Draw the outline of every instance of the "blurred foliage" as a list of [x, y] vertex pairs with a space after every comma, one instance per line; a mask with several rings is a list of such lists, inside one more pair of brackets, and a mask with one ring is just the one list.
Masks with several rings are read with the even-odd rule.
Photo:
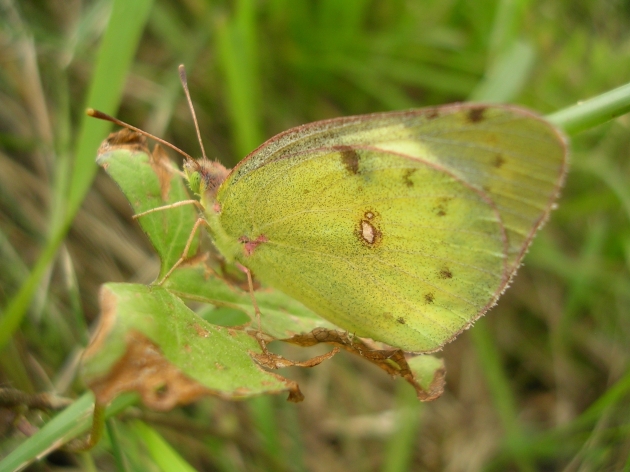
[[[630, 66], [630, 9], [624, 1], [460, 1], [276, 0], [123, 2], [116, 0], [0, 0], [0, 294], [5, 345], [0, 355], [0, 386], [77, 398], [86, 390], [76, 379], [78, 359], [97, 313], [97, 288], [104, 282], [150, 282], [159, 271], [159, 261], [134, 221], [125, 198], [108, 178], [95, 170], [94, 157], [107, 126], [84, 119], [85, 106], [99, 107], [123, 119], [197, 154], [196, 136], [177, 76], [177, 64], [185, 63], [207, 153], [231, 166], [269, 136], [295, 125], [329, 117], [439, 104], [473, 97], [520, 103], [547, 114], [628, 82]], [[88, 454], [53, 453], [30, 468], [48, 471], [72, 466], [87, 470], [166, 470], [186, 462], [198, 470], [630, 470], [630, 191], [630, 121], [627, 115], [572, 138], [572, 169], [557, 211], [535, 241], [512, 287], [485, 319], [442, 351], [448, 370], [446, 394], [436, 402], [420, 405], [403, 382], [395, 385], [378, 370], [342, 354], [312, 371], [285, 373], [299, 381], [307, 400], [298, 406], [265, 396], [242, 404], [208, 399], [163, 415], [131, 407], [110, 420], [103, 443]], [[56, 413], [2, 407], [0, 414], [0, 457], [6, 456]], [[282, 353], [289, 357], [299, 355], [288, 347]]]

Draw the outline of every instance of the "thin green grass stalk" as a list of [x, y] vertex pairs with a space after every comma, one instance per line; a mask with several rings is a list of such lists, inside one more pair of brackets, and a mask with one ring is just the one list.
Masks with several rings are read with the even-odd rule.
[[630, 112], [630, 83], [627, 84], [587, 100], [582, 101], [575, 105], [558, 111], [546, 117], [549, 121], [562, 128], [570, 135], [574, 135], [580, 132], [591, 128], [627, 113]]
[[252, 0], [238, 0], [234, 17], [229, 19], [226, 18], [216, 23], [219, 58], [226, 80], [228, 105], [233, 126], [233, 143], [238, 156], [243, 157], [257, 147], [262, 141], [262, 135], [259, 116], [260, 92], [260, 75], [258, 69], [258, 52], [256, 46], [255, 5]]
[[580, 448], [566, 467], [567, 470], [576, 469], [579, 464], [581, 470], [601, 470], [603, 465], [602, 462], [603, 457], [601, 453], [605, 446], [602, 442], [607, 431], [607, 424], [611, 419], [611, 411], [609, 410], [598, 420], [586, 439], [582, 444]]
[[50, 86], [54, 91], [49, 93], [57, 98], [59, 105], [54, 109], [55, 113], [51, 118], [55, 124], [55, 153], [53, 181], [51, 190], [52, 196], [49, 218], [46, 229], [46, 238], [52, 236], [63, 221], [65, 203], [70, 178], [72, 174], [72, 144], [72, 131], [71, 101], [73, 97], [70, 88], [68, 73], [64, 70], [59, 72], [53, 79], [49, 80]]
[[489, 37], [489, 55], [493, 63], [496, 55], [504, 51], [506, 47], [511, 48], [514, 43], [518, 42], [521, 29], [521, 24], [525, 15], [525, 11], [531, 0], [501, 0], [497, 6], [493, 23], [493, 27]]
[[[69, 184], [66, 208], [57, 208], [52, 211], [61, 212], [62, 217], [53, 216], [51, 221], [59, 221], [58, 226], [51, 229], [51, 236], [27, 279], [18, 292], [9, 302], [0, 323], [0, 350], [4, 347], [20, 324], [44, 275], [52, 262], [81, 203], [90, 186], [97, 168], [94, 162], [95, 153], [110, 124], [93, 119], [89, 121], [85, 115], [82, 119], [76, 149], [73, 174]], [[130, 2], [123, 0], [114, 0], [111, 17], [98, 54], [94, 75], [87, 98], [87, 104], [108, 113], [113, 113], [119, 104], [126, 75], [131, 64], [136, 48], [153, 0], [141, 0]]]
[[523, 41], [516, 41], [508, 48], [502, 49], [496, 59], [487, 70], [483, 79], [472, 92], [469, 99], [473, 101], [487, 101], [501, 103], [508, 103], [514, 100], [526, 85], [526, 81], [534, 65], [535, 59], [535, 51], [530, 43]]
[[[121, 0], [114, 0], [112, 11], [108, 27], [103, 37], [86, 101], [86, 107], [92, 107], [111, 114], [115, 113], [121, 100], [124, 84], [154, 0], [140, 0], [132, 2]], [[90, 186], [97, 169], [94, 154], [111, 124], [83, 115], [79, 128], [79, 138], [77, 143], [73, 173], [68, 194], [68, 214], [74, 216]]]
[[79, 454], [79, 462], [82, 468], [82, 472], [99, 472], [94, 460], [92, 454], [88, 452], [84, 452]]
[[424, 408], [423, 404], [419, 402], [415, 390], [406, 383], [398, 380], [396, 392], [396, 430], [389, 438], [386, 445], [384, 463], [382, 469], [385, 472], [404, 472], [410, 470], [416, 445], [416, 440], [421, 421], [421, 415]]
[[[198, 23], [191, 28], [182, 22], [178, 21], [179, 17], [174, 9], [178, 6], [164, 3], [157, 3], [151, 12], [148, 28], [157, 36], [161, 44], [168, 48], [170, 55], [178, 60], [177, 62], [185, 65], [188, 72], [192, 71], [200, 58], [208, 48], [208, 41], [214, 32], [212, 28], [207, 27], [212, 21], [209, 11], [201, 12], [198, 18]], [[167, 72], [161, 84], [162, 92], [151, 104], [152, 108], [147, 124], [147, 129], [162, 137], [170, 122], [178, 101], [182, 95], [182, 86], [174, 65], [170, 74]], [[197, 92], [192, 89], [193, 101]], [[190, 149], [198, 149], [194, 147]]]
[[47, 243], [38, 259], [29, 276], [20, 288], [17, 294], [10, 300], [6, 309], [0, 321], [0, 350], [4, 349], [11, 338], [21, 323], [23, 318], [42, 279], [48, 270], [50, 264], [56, 254], [58, 249], [65, 237], [65, 232], [58, 231]]
[[152, 428], [146, 424], [140, 421], [135, 421], [132, 426], [131, 430], [135, 433], [145, 446], [153, 459], [163, 472], [195, 472], [195, 468], [190, 465], [163, 437]]
[[111, 418], [106, 421], [106, 427], [114, 458], [117, 469], [120, 472], [126, 472], [131, 471], [120, 443], [120, 436], [118, 432], [116, 422], [114, 418]]
[[72, 259], [66, 248], [62, 246], [61, 258], [61, 262], [63, 266], [65, 289], [69, 299], [71, 316], [68, 319], [72, 333], [76, 342], [84, 346], [88, 344], [89, 340], [89, 328], [82, 308], [81, 295], [77, 278]]

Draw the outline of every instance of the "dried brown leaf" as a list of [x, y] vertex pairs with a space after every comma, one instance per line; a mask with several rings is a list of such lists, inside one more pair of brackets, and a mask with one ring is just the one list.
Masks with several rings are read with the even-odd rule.
[[393, 377], [400, 376], [413, 386], [420, 401], [430, 401], [440, 396], [443, 391], [445, 383], [445, 370], [443, 366], [434, 371], [433, 377], [427, 386], [423, 387], [414, 372], [410, 367], [407, 356], [411, 356], [400, 349], [380, 349], [368, 344], [369, 341], [353, 336], [346, 332], [321, 328], [317, 328], [308, 333], [294, 336], [282, 341], [305, 347], [323, 343], [331, 344], [357, 355], [380, 367]]
[[142, 135], [134, 131], [124, 128], [116, 132], [112, 133], [103, 141], [98, 150], [98, 155], [104, 154], [118, 150], [128, 150], [134, 152], [145, 152], [150, 155], [146, 138]]
[[107, 404], [123, 392], [135, 391], [140, 395], [144, 404], [153, 409], [160, 411], [167, 411], [178, 405], [190, 403], [203, 396], [217, 394], [181, 373], [176, 367], [163, 357], [160, 348], [139, 332], [130, 331], [127, 336], [127, 349], [125, 353], [111, 369], [105, 377], [93, 382], [90, 386], [94, 393], [98, 403]]

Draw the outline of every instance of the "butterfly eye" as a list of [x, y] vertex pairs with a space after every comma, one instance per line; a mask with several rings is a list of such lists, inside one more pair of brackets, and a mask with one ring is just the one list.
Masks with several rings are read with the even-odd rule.
[[199, 172], [195, 171], [190, 173], [186, 173], [188, 181], [189, 186], [192, 192], [196, 194], [200, 194], [201, 192], [201, 175]]

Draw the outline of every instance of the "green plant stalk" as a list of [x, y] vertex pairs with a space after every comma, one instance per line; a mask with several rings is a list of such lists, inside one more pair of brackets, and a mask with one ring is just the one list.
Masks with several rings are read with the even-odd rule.
[[565, 130], [570, 135], [574, 135], [584, 130], [589, 129], [630, 112], [630, 83], [622, 86], [571, 106], [546, 116], [549, 121]]
[[252, 0], [239, 0], [237, 3], [235, 17], [221, 20], [216, 23], [216, 33], [220, 64], [226, 79], [228, 107], [233, 127], [233, 144], [238, 156], [243, 156], [255, 149], [262, 141], [263, 137], [260, 124], [259, 114], [261, 100], [259, 89], [260, 77], [256, 60], [255, 4]]
[[119, 472], [128, 472], [132, 469], [130, 469], [123, 451], [121, 445], [121, 439], [119, 434], [117, 430], [116, 422], [114, 418], [109, 418], [106, 422], [106, 428], [109, 438], [116, 466]]

